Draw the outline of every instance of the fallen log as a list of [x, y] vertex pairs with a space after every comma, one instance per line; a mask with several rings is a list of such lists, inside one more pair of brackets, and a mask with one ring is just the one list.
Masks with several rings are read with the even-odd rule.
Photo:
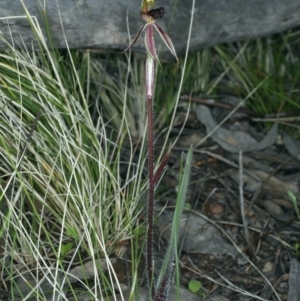
[[[36, 17], [45, 34], [45, 27], [42, 17], [43, 13], [48, 20], [56, 46], [60, 48], [66, 48], [66, 39], [70, 48], [111, 49], [124, 49], [128, 46], [127, 18], [131, 39], [143, 24], [139, 15], [141, 0], [132, 0], [128, 1], [120, 0], [101, 1], [97, 0], [49, 0], [45, 1], [29, 0], [23, 0], [30, 14]], [[194, 50], [226, 42], [250, 39], [265, 36], [283, 31], [300, 25], [300, 2], [296, 0], [274, 0], [270, 1], [258, 0], [197, 0], [194, 12], [194, 20], [191, 41], [191, 50]], [[24, 8], [20, 1], [2, 0], [0, 4], [0, 30], [5, 40], [14, 40], [15, 45], [22, 44], [30, 46], [34, 38], [29, 22], [26, 18]], [[192, 7], [192, 0], [178, 1], [157, 1], [157, 5], [165, 6], [165, 17], [156, 21], [164, 28], [169, 28], [168, 33], [172, 39], [178, 53], [183, 53], [186, 46]], [[143, 52], [144, 47], [140, 41], [132, 50]], [[5, 43], [0, 39], [0, 48], [5, 47]], [[168, 53], [164, 47], [161, 52], [163, 55]]]

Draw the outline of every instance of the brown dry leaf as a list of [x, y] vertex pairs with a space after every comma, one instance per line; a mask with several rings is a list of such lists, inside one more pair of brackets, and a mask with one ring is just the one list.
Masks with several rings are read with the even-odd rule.
[[203, 134], [195, 132], [194, 132], [190, 135], [186, 135], [182, 137], [178, 140], [176, 145], [180, 147], [187, 148], [191, 147], [189, 146], [191, 145], [195, 145], [205, 137]]
[[[257, 160], [251, 157], [243, 155], [242, 161], [243, 159], [243, 164], [244, 168], [248, 168], [257, 170], [261, 170], [265, 172], [269, 172], [270, 173], [274, 171], [274, 167], [270, 166], [270, 161]], [[237, 161], [237, 157], [238, 156], [234, 155], [232, 157], [233, 160]]]
[[[260, 188], [261, 184], [261, 182], [257, 179], [254, 177], [247, 174], [243, 174], [242, 178], [244, 186], [243, 184], [243, 186], [245, 190], [251, 192], [255, 192]], [[239, 183], [240, 179], [239, 171], [235, 170], [231, 170], [233, 171], [230, 171], [229, 176], [237, 183]]]
[[216, 203], [211, 203], [213, 204], [209, 204], [208, 209], [208, 214], [213, 215], [222, 215], [224, 211], [224, 207], [220, 204]]
[[262, 171], [252, 171], [252, 173], [256, 175], [263, 183], [262, 187], [263, 186], [268, 190], [280, 192], [284, 194], [286, 196], [287, 191], [291, 191], [294, 194], [298, 194], [299, 190], [298, 185], [285, 181], [281, 180], [275, 176], [271, 176], [267, 173]]
[[266, 274], [272, 272], [274, 269], [274, 262], [273, 262], [270, 261], [266, 262], [262, 270], [263, 273]]
[[293, 218], [293, 212], [292, 210], [285, 212], [282, 209], [282, 208], [273, 201], [271, 200], [267, 200], [262, 203], [263, 205], [270, 214], [272, 216], [276, 219], [283, 222], [288, 221], [292, 218]]
[[[274, 176], [270, 176], [270, 174], [266, 172], [258, 170], [248, 170], [249, 174], [243, 174], [243, 181], [245, 190], [251, 192], [256, 192], [260, 187], [262, 191], [268, 192], [274, 198], [281, 198], [289, 200], [287, 193], [287, 191], [291, 191], [298, 199], [299, 195], [299, 190], [298, 185], [287, 181], [284, 181]], [[230, 172], [230, 176], [235, 182], [239, 183], [240, 179], [239, 173], [237, 170], [233, 170]], [[249, 175], [253, 173], [253, 176]]]
[[208, 301], [229, 301], [226, 297], [219, 295], [214, 295], [216, 296], [212, 296], [205, 300]]
[[198, 120], [205, 125], [207, 134], [212, 133], [210, 137], [216, 142], [224, 149], [232, 153], [237, 153], [240, 148], [243, 152], [263, 150], [264, 149], [270, 147], [275, 143], [277, 139], [278, 129], [278, 124], [275, 123], [271, 129], [265, 137], [259, 142], [246, 132], [237, 130], [238, 131], [232, 131], [225, 129], [221, 127], [215, 130], [219, 125], [214, 121], [209, 108], [203, 105], [199, 105], [196, 110]]
[[274, 202], [280, 206], [285, 208], [288, 209], [294, 209], [294, 205], [292, 204], [291, 200], [279, 199], [275, 199], [277, 198], [273, 199]]
[[284, 132], [283, 133], [283, 139], [285, 146], [287, 150], [290, 154], [292, 156], [299, 161], [300, 161], [300, 142], [294, 139]]

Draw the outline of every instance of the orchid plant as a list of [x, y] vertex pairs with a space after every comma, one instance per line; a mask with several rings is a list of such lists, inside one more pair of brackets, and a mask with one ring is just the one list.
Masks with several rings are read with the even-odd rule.
[[[148, 151], [148, 195], [147, 212], [148, 216], [147, 223], [146, 254], [146, 261], [147, 281], [149, 288], [149, 300], [158, 301], [162, 301], [167, 300], [171, 281], [171, 276], [173, 272], [173, 267], [174, 249], [176, 236], [174, 233], [178, 231], [178, 226], [183, 206], [183, 200], [180, 205], [175, 212], [174, 218], [176, 226], [172, 230], [170, 244], [166, 254], [163, 266], [161, 270], [156, 284], [154, 272], [153, 241], [153, 231], [154, 209], [155, 189], [167, 165], [170, 154], [170, 149], [164, 156], [161, 162], [155, 170], [154, 165], [153, 111], [153, 100], [156, 69], [158, 63], [160, 65], [155, 45], [154, 34], [156, 31], [164, 43], [178, 62], [178, 58], [173, 44], [170, 38], [164, 30], [156, 23], [156, 19], [163, 18], [164, 14], [164, 7], [154, 8], [154, 0], [143, 0], [142, 3], [140, 15], [145, 22], [144, 26], [140, 29], [133, 41], [123, 52], [127, 51], [135, 44], [141, 33], [145, 32], [144, 40], [147, 53], [145, 68], [145, 81], [146, 91], [147, 113], [147, 127], [148, 141], [147, 145]], [[182, 186], [181, 194], [179, 193], [177, 199], [184, 199], [186, 194], [187, 186], [191, 163], [192, 152], [190, 149], [187, 159], [185, 172], [181, 182]]]

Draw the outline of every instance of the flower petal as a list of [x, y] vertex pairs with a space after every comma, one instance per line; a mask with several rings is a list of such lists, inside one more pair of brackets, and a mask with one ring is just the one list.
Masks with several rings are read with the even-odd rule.
[[145, 24], [139, 31], [135, 37], [133, 41], [122, 53], [124, 53], [130, 49], [136, 42], [140, 35], [145, 29], [148, 25], [149, 24]]
[[170, 38], [157, 23], [152, 23], [153, 26], [160, 36], [165, 44], [176, 59], [178, 62], [178, 59], [175, 48]]
[[145, 45], [148, 53], [158, 64], [159, 62], [158, 57], [156, 51], [154, 36], [153, 27], [155, 23], [149, 23], [145, 31]]
[[155, 20], [159, 18], [163, 18], [164, 16], [164, 7], [158, 7], [160, 8], [153, 9], [148, 11], [147, 14], [148, 15], [150, 16]]

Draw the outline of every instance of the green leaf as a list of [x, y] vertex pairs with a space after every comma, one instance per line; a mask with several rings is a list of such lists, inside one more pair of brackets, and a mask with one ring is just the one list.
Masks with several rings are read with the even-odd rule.
[[202, 283], [200, 281], [196, 280], [190, 280], [189, 284], [188, 285], [189, 289], [192, 293], [196, 293], [199, 292], [199, 291], [202, 287]]
[[160, 271], [157, 283], [160, 284], [168, 268], [170, 261], [175, 255], [176, 261], [178, 264], [177, 251], [178, 230], [179, 231], [181, 217], [186, 197], [190, 175], [192, 160], [193, 150], [191, 146], [188, 152], [185, 163], [184, 168], [181, 166], [180, 180], [178, 190], [176, 202], [176, 206], [173, 220], [170, 241], [163, 263], [162, 267]]
[[70, 243], [62, 244], [61, 247], [61, 257], [62, 257], [66, 256], [69, 251], [71, 250], [74, 244], [73, 242], [68, 242]]
[[187, 210], [191, 210], [191, 204], [189, 203], [185, 203], [184, 205], [184, 209]]
[[294, 206], [295, 211], [300, 222], [300, 212], [298, 207], [296, 198], [292, 192], [290, 191], [286, 192], [288, 193], [288, 195], [290, 198]]
[[67, 227], [66, 234], [66, 235], [76, 240], [80, 240], [79, 239], [78, 233], [75, 227], [69, 227], [68, 229]]

